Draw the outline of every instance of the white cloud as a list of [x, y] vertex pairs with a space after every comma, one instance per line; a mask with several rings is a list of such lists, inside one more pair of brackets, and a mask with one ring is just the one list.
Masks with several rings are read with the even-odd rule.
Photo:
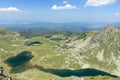
[[6, 8], [0, 8], [0, 12], [21, 12], [18, 8], [14, 7], [10, 7]]
[[67, 4], [68, 2], [69, 1], [65, 0], [63, 2], [63, 4]]
[[109, 5], [114, 3], [118, 0], [87, 0], [87, 2], [86, 2], [84, 7], [90, 6], [94, 6], [95, 7], [100, 6]]
[[79, 9], [77, 7], [70, 4], [66, 4], [65, 6], [60, 6], [54, 5], [52, 6], [52, 10], [59, 10], [72, 9]]
[[120, 14], [120, 13], [115, 13], [116, 16], [119, 16]]

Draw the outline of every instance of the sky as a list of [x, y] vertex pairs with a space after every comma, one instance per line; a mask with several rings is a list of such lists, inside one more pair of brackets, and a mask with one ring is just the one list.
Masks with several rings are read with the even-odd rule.
[[9, 23], [11, 23], [15, 21], [32, 22], [61, 22], [59, 23], [66, 22], [120, 22], [120, 0], [0, 0], [0, 23], [4, 22]]

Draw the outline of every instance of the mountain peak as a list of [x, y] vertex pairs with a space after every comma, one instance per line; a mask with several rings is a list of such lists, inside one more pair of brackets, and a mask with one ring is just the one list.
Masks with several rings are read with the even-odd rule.
[[120, 30], [119, 29], [110, 24], [108, 25], [103, 29], [96, 34], [95, 34], [91, 40], [93, 42], [98, 42], [96, 41], [104, 42], [108, 41], [110, 39], [114, 38], [116, 33]]
[[119, 29], [115, 27], [111, 24], [109, 24], [102, 30], [104, 31], [108, 31], [106, 32], [111, 31], [109, 32], [113, 31], [112, 32], [114, 31], [117, 32], [118, 30]]

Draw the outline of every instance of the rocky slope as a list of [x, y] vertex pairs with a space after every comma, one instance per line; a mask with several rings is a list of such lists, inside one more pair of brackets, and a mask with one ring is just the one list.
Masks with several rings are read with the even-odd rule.
[[[60, 45], [61, 48], [65, 49], [65, 48], [63, 48], [64, 46], [69, 47], [65, 50], [69, 50], [70, 53], [68, 59], [71, 57], [72, 57], [76, 60], [75, 62], [79, 64], [81, 67], [82, 68], [94, 68], [106, 71], [112, 73], [116, 74], [116, 75], [120, 76], [120, 64], [119, 66], [120, 60], [120, 30], [115, 27], [111, 26], [113, 25], [109, 25], [100, 31], [97, 31], [85, 33], [84, 32], [81, 36], [80, 32], [78, 35], [80, 36], [77, 36], [77, 34], [73, 35], [67, 39], [66, 42], [63, 41], [65, 40], [63, 40]], [[70, 61], [68, 60], [67, 62], [69, 63]], [[69, 42], [67, 42], [67, 41], [71, 41]], [[84, 33], [84, 38], [83, 36]], [[79, 38], [80, 37], [82, 38]]]

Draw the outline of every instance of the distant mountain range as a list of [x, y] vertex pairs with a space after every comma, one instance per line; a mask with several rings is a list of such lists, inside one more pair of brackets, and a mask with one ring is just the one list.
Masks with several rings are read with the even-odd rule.
[[[29, 32], [37, 34], [43, 33], [54, 32], [85, 32], [95, 30], [99, 30], [103, 28], [103, 26], [104, 28], [106, 24], [109, 24], [107, 23], [33, 23], [29, 24], [25, 23], [27, 24], [0, 24], [1, 27], [4, 27], [9, 29], [13, 31], [22, 32]], [[120, 27], [120, 23], [113, 23], [115, 26]]]

